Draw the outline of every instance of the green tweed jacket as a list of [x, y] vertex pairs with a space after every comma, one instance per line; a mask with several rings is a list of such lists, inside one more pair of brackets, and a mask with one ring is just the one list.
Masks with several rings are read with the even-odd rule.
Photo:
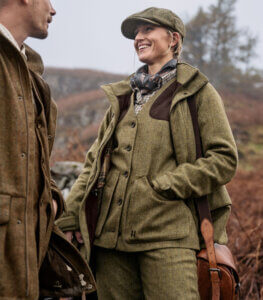
[[[193, 199], [207, 194], [215, 228], [215, 241], [222, 244], [227, 242], [225, 227], [229, 216], [231, 201], [224, 185], [234, 176], [237, 165], [237, 150], [221, 98], [205, 76], [197, 69], [185, 63], [179, 63], [177, 71], [177, 82], [171, 80], [157, 92], [137, 117], [131, 113], [133, 95], [129, 85], [129, 80], [102, 86], [110, 102], [110, 106], [100, 127], [97, 139], [87, 154], [84, 169], [72, 189], [67, 201], [68, 212], [58, 220], [58, 224], [63, 231], [80, 229], [82, 233], [88, 260], [92, 243], [108, 248], [115, 248], [126, 251], [139, 251], [163, 247], [181, 247], [199, 249], [198, 223]], [[105, 147], [109, 141], [121, 137], [118, 154], [107, 178], [102, 204], [98, 202], [95, 190]], [[204, 157], [196, 160], [194, 133], [190, 114], [186, 100], [194, 94], [196, 98], [199, 124]], [[146, 139], [139, 116], [143, 110], [149, 123]], [[125, 217], [120, 217], [113, 208], [118, 201]], [[147, 152], [151, 159], [145, 159], [146, 155], [140, 155], [138, 147]], [[107, 226], [108, 219], [118, 215], [118, 220]], [[126, 189], [121, 200], [115, 194]], [[151, 143], [156, 150], [159, 146], [160, 151], [151, 151]], [[122, 244], [119, 237], [121, 228]], [[135, 129], [137, 134], [132, 131], [128, 127]], [[125, 131], [118, 133], [122, 127]], [[135, 194], [138, 201], [133, 200]]]

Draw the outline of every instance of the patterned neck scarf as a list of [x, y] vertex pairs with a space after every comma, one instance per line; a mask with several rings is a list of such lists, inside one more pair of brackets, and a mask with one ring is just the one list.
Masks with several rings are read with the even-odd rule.
[[161, 88], [163, 83], [163, 77], [168, 73], [176, 69], [177, 62], [174, 58], [167, 63], [163, 66], [159, 72], [153, 75], [148, 74], [148, 67], [149, 66], [145, 65], [138, 69], [136, 73], [131, 77], [130, 82], [131, 88], [134, 90], [139, 90], [142, 96], [157, 90]]

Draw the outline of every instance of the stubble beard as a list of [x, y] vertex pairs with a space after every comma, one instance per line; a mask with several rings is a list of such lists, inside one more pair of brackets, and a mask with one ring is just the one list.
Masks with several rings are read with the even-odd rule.
[[38, 39], [46, 39], [48, 35], [48, 32], [47, 28], [46, 30], [38, 28], [34, 28], [34, 30], [32, 30], [32, 34], [31, 32], [30, 37]]

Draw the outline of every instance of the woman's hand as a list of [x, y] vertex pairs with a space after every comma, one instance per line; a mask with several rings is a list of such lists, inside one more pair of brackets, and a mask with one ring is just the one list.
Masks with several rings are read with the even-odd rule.
[[73, 238], [74, 236], [79, 244], [83, 244], [84, 243], [82, 235], [80, 231], [68, 231], [63, 234], [65, 234], [68, 241], [72, 242]]
[[58, 208], [58, 205], [56, 200], [52, 199], [53, 208], [54, 214], [55, 218], [56, 216]]

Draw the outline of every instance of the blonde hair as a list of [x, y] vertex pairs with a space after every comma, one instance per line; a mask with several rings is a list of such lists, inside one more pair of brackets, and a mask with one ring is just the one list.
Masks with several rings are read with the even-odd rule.
[[[179, 38], [176, 45], [174, 46], [173, 51], [173, 57], [179, 61], [180, 59], [180, 58], [182, 51], [183, 46], [183, 42], [181, 34], [177, 32], [179, 34]], [[173, 32], [169, 30], [166, 31], [170, 34], [170, 35], [173, 39]]]

